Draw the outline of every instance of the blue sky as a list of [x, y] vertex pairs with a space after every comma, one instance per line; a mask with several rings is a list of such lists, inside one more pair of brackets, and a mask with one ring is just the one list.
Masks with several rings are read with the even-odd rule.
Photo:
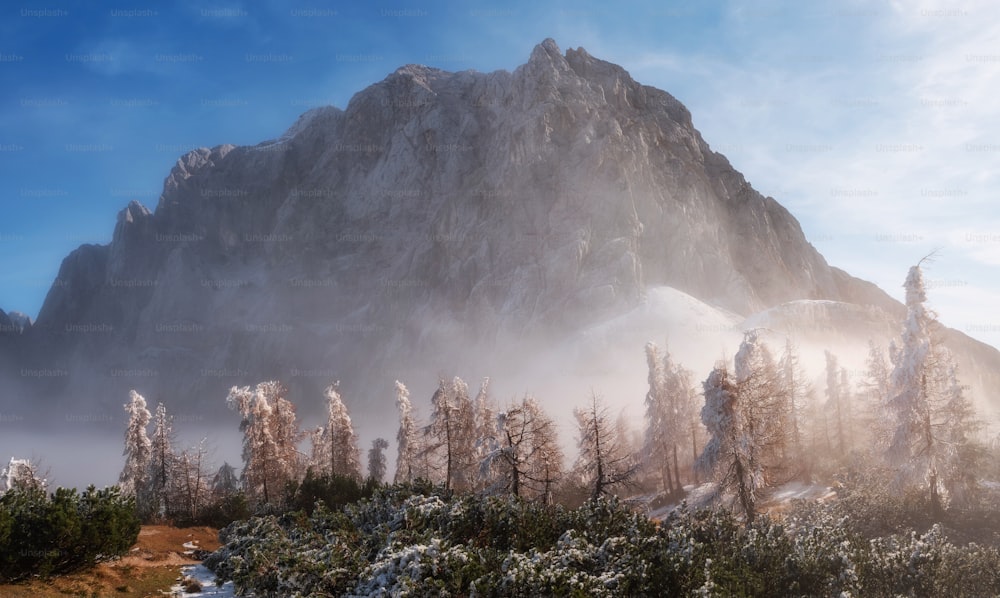
[[188, 149], [225, 143], [252, 144], [280, 135], [305, 110], [324, 103], [344, 107], [353, 93], [407, 63], [422, 63], [450, 70], [511, 70], [526, 60], [534, 44], [550, 36], [563, 48], [584, 46], [592, 55], [623, 65], [637, 80], [669, 91], [687, 105], [708, 143], [727, 156], [757, 189], [788, 207], [830, 263], [874, 282], [898, 298], [907, 267], [936, 248], [940, 256], [927, 272], [931, 301], [945, 323], [1000, 347], [1000, 209], [994, 207], [1000, 154], [1000, 6], [988, 1], [944, 2], [933, 0], [858, 2], [733, 1], [677, 2], [432, 2], [355, 4], [317, 0], [310, 2], [195, 2], [116, 4], [95, 9], [62, 2], [6, 4], [0, 12], [0, 308], [36, 315], [63, 257], [81, 243], [109, 243], [117, 212], [132, 198], [154, 208], [164, 179], [177, 158]]

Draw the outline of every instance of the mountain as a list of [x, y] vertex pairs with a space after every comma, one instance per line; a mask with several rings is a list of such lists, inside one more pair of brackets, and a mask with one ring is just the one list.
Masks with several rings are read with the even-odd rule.
[[[119, 416], [128, 387], [168, 403], [176, 414], [222, 409], [227, 386], [280, 377], [297, 396], [320, 398], [319, 389], [338, 377], [354, 413], [386, 415], [395, 377], [432, 388], [438, 376], [491, 374], [512, 392], [545, 389], [576, 402], [554, 379], [592, 370], [579, 364], [622, 359], [643, 368], [642, 346], [601, 346], [612, 338], [695, 339], [717, 350], [691, 359], [715, 360], [726, 348], [723, 343], [746, 318], [801, 300], [853, 307], [841, 311], [898, 322], [903, 307], [875, 286], [830, 266], [805, 237], [796, 219], [773, 198], [763, 196], [701, 138], [687, 109], [669, 93], [635, 82], [622, 67], [592, 57], [582, 48], [562, 53], [552, 40], [544, 40], [514, 72], [451, 72], [410, 64], [355, 95], [344, 110], [327, 106], [306, 112], [282, 137], [253, 146], [200, 148], [181, 156], [168, 175], [154, 212], [133, 201], [119, 213], [111, 245], [84, 245], [66, 257], [35, 323], [15, 340], [7, 374], [48, 368], [65, 374], [28, 380], [34, 404], [72, 399]], [[979, 366], [1000, 370], [1000, 352], [967, 338], [956, 341], [979, 358]], [[696, 318], [709, 313], [711, 331], [677, 325], [685, 318], [660, 318], [664, 310]], [[616, 375], [613, 370], [600, 386], [610, 392]]]

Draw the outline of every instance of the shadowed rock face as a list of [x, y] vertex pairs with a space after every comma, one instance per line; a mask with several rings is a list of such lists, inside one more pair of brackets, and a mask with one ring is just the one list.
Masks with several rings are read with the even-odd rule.
[[796, 299], [826, 299], [862, 305], [898, 316], [903, 308], [876, 287], [829, 266], [804, 237], [797, 221], [772, 198], [760, 196], [694, 129], [688, 109], [667, 93], [635, 82], [621, 67], [592, 57], [582, 48], [563, 53], [548, 39], [515, 71], [451, 73], [410, 64], [354, 96], [345, 111], [330, 106], [306, 112], [281, 138], [251, 147], [221, 146], [189, 152], [171, 170], [154, 213], [134, 201], [120, 213], [111, 246], [82, 246], [65, 259], [35, 326], [20, 340], [23, 363], [63, 366], [70, 374], [45, 385], [48, 391], [96, 400], [117, 411], [128, 387], [188, 407], [207, 402], [221, 408], [226, 387], [278, 376], [296, 390], [313, 393], [338, 376], [358, 402], [390, 396], [394, 377], [452, 375], [464, 366], [529, 358], [528, 342], [556, 343], [584, 325], [610, 318], [638, 305], [648, 287], [668, 285], [742, 317]]

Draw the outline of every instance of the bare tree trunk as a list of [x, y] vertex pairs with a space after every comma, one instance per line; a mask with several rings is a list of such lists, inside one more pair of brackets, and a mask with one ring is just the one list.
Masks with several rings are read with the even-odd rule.
[[740, 503], [746, 517], [746, 521], [748, 527], [753, 523], [755, 515], [755, 507], [751, 493], [746, 484], [743, 466], [741, 461], [737, 458], [735, 465], [737, 480], [737, 492]]
[[446, 452], [446, 478], [445, 487], [446, 491], [451, 491], [452, 473], [452, 459], [451, 424], [449, 419], [445, 424], [446, 442], [445, 446]]
[[604, 490], [604, 458], [601, 451], [601, 439], [600, 428], [597, 421], [596, 402], [592, 413], [595, 438], [595, 449], [596, 469], [597, 467], [595, 485], [592, 498], [595, 500], [603, 494]]
[[676, 491], [680, 492], [684, 489], [680, 479], [679, 472], [680, 470], [678, 460], [678, 449], [675, 443], [672, 448], [673, 457], [673, 461], [675, 481], [675, 485]]
[[700, 483], [697, 465], [698, 454], [697, 447], [696, 430], [694, 425], [691, 428], [692, 454], [692, 471], [694, 478], [695, 485], [699, 485]]
[[670, 465], [668, 460], [664, 460], [660, 465], [660, 475], [663, 488], [666, 493], [671, 495], [674, 493], [673, 478], [670, 469]]

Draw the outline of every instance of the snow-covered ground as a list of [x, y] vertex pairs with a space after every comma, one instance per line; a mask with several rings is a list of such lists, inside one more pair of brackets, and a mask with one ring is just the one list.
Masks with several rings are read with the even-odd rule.
[[832, 498], [837, 494], [831, 487], [815, 484], [808, 484], [801, 482], [791, 482], [777, 488], [771, 493], [767, 502], [771, 503], [784, 504], [797, 499], [802, 499], [822, 501]]
[[[707, 508], [713, 499], [717, 490], [716, 484], [712, 483], [704, 483], [697, 486], [693, 485], [688, 485], [684, 486], [685, 495], [684, 500], [690, 508], [695, 509]], [[661, 520], [665, 518], [680, 505], [678, 503], [672, 503], [650, 510], [648, 514], [651, 519], [656, 520]]]
[[[779, 510], [789, 505], [791, 501], [798, 499], [824, 501], [835, 497], [836, 493], [832, 488], [818, 484], [811, 484], [795, 481], [783, 485], [773, 489], [764, 499], [761, 504], [765, 510]], [[714, 498], [717, 486], [713, 483], [705, 483], [698, 486], [689, 485], [684, 487], [686, 495], [684, 499], [691, 508], [707, 508]], [[656, 520], [662, 520], [678, 507], [680, 503], [672, 503], [649, 511], [649, 518]]]
[[181, 571], [182, 579], [192, 578], [198, 581], [202, 589], [194, 593], [184, 591], [181, 580], [170, 588], [172, 597], [179, 598], [193, 598], [210, 596], [220, 598], [232, 598], [236, 596], [232, 581], [227, 582], [221, 586], [217, 586], [215, 580], [215, 574], [201, 564], [182, 567]]
[[[201, 564], [184, 566], [181, 570], [181, 577], [177, 584], [171, 587], [171, 596], [178, 598], [194, 598], [208, 596], [227, 598], [236, 596], [232, 581], [227, 582], [221, 586], [216, 585], [215, 574]], [[201, 590], [196, 592], [186, 592], [183, 586], [185, 580], [190, 578], [197, 581], [201, 585]], [[184, 555], [193, 555], [195, 551], [200, 548], [195, 540], [183, 543]]]

